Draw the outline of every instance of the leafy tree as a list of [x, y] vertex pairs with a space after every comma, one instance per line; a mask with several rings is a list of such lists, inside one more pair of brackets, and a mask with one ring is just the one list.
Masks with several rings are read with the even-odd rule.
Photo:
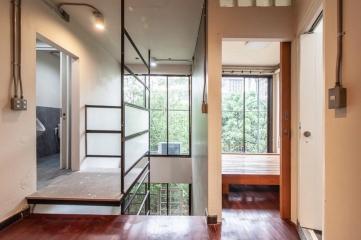
[[[257, 153], [262, 153], [267, 152], [267, 120], [267, 110], [268, 106], [267, 99], [267, 91], [261, 91], [260, 88], [267, 89], [267, 79], [241, 78], [242, 79], [236, 78], [227, 79], [227, 78], [222, 81], [227, 82], [223, 85], [222, 102], [222, 148], [223, 152], [236, 153], [242, 152]], [[254, 87], [246, 85], [243, 81], [254, 81], [252, 82], [247, 85], [254, 85]], [[241, 82], [241, 84], [234, 86], [235, 81]]]

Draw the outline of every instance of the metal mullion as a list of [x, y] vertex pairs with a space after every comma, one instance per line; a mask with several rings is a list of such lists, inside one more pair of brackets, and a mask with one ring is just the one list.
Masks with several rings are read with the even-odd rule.
[[[137, 213], [137, 215], [140, 215], [141, 211], [145, 205], [148, 200], [150, 196], [150, 192], [149, 189], [146, 193], [144, 198], [139, 209]], [[147, 213], [147, 209], [145, 209], [146, 214]]]
[[167, 118], [166, 117], [167, 123], [166, 121], [167, 137], [167, 156], [169, 153], [169, 91], [168, 93], [169, 89], [169, 78], [167, 75], [166, 80], [166, 100], [167, 100], [166, 104], [167, 104], [166, 108], [166, 112]]
[[146, 130], [141, 132], [140, 132], [133, 134], [132, 134], [123, 138], [125, 139], [123, 140], [127, 141], [132, 139], [143, 135], [150, 132], [148, 131], [150, 130]]
[[101, 105], [85, 105], [85, 108], [106, 108], [104, 109], [110, 108], [121, 109], [121, 106], [115, 106]]
[[[88, 108], [89, 107], [85, 106], [85, 129], [87, 132], [88, 128], [88, 120], [87, 122], [88, 116]], [[88, 153], [88, 145], [87, 134], [85, 134], [85, 154], [87, 157]]]
[[[124, 96], [124, 70], [125, 62], [124, 64], [125, 58], [125, 0], [121, 0], [121, 116], [121, 128], [122, 132], [121, 135], [121, 193], [123, 194], [125, 193], [124, 188], [124, 179], [125, 168], [124, 170], [125, 164], [125, 117]], [[124, 213], [124, 207], [122, 202], [122, 213]]]
[[149, 195], [147, 205], [147, 210], [146, 208], [147, 215], [149, 215], [151, 203], [150, 200], [151, 199], [150, 192], [150, 184], [151, 179], [150, 172], [151, 171], [150, 164], [151, 159], [150, 156], [150, 143], [151, 139], [150, 128], [150, 117], [151, 119], [150, 112], [150, 97], [151, 93], [150, 88], [150, 76], [151, 70], [150, 66], [151, 62], [151, 52], [152, 51], [148, 50], [148, 67], [149, 65], [148, 72], [148, 105], [147, 105], [144, 107], [148, 108], [148, 128], [149, 132], [148, 137], [148, 172], [149, 170], [148, 177], [148, 184], [147, 184]]
[[256, 78], [257, 82], [257, 110], [257, 127], [258, 125], [257, 130], [257, 152], [259, 152], [260, 151], [259, 146], [260, 141], [259, 140], [260, 131], [259, 128], [260, 123], [259, 116], [260, 118], [259, 111], [259, 106], [260, 88], [259, 84], [260, 80], [259, 78]]
[[[139, 184], [136, 189], [132, 196], [125, 206], [124, 209], [124, 211], [128, 210], [130, 206], [138, 192], [141, 186], [144, 182], [146, 178], [149, 173], [149, 171], [146, 172], [141, 174], [140, 176], [144, 175], [144, 177], [140, 180]], [[130, 188], [129, 187], [128, 191], [132, 189], [134, 186]], [[130, 193], [127, 193], [127, 195], [132, 193], [128, 192]], [[138, 178], [135, 182], [139, 180]]]
[[145, 154], [144, 154], [134, 163], [133, 164], [128, 170], [126, 170], [124, 177], [126, 177], [131, 170], [134, 170], [132, 169], [136, 167], [135, 166], [139, 164], [139, 162], [141, 162], [148, 153], [147, 151]]
[[142, 54], [140, 52], [130, 35], [126, 29], [124, 27], [125, 32], [125, 36], [126, 36], [136, 52], [141, 59], [143, 63], [147, 68], [149, 72], [150, 66], [150, 64], [147, 64], [147, 63], [144, 58]]
[[246, 138], [245, 140], [246, 134], [246, 126], [245, 128], [246, 122], [246, 98], [245, 100], [246, 85], [245, 83], [246, 79], [247, 78], [243, 77], [243, 151], [245, 154], [246, 150]]
[[192, 79], [190, 75], [188, 78], [188, 86], [189, 92], [188, 90], [189, 104], [189, 115], [188, 113], [189, 121], [189, 125], [188, 129], [189, 135], [189, 144], [188, 142], [189, 148], [189, 152], [188, 150], [190, 157], [192, 154], [192, 84]]
[[168, 182], [166, 186], [168, 187], [166, 187], [167, 195], [167, 217], [169, 214], [169, 184]]
[[119, 130], [86, 130], [86, 134], [90, 133], [91, 134], [103, 134], [101, 133], [108, 134], [121, 134], [121, 131]]
[[149, 111], [149, 109], [130, 103], [126, 102], [125, 103], [124, 102], [125, 106], [131, 107], [142, 110], [147, 111]]
[[127, 72], [129, 72], [129, 74], [133, 77], [148, 90], [149, 90], [145, 83], [131, 70], [128, 66], [124, 64], [124, 67]]

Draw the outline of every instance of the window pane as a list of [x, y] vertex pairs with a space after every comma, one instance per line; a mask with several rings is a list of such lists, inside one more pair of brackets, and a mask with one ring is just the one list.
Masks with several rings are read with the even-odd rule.
[[245, 83], [245, 106], [246, 110], [245, 115], [245, 123], [246, 129], [245, 133], [246, 145], [246, 152], [253, 153], [262, 153], [267, 152], [267, 125], [268, 91], [268, 80], [265, 78], [246, 78]]
[[189, 110], [189, 78], [187, 77], [169, 77], [168, 79], [169, 109], [172, 110]]
[[168, 128], [169, 133], [169, 137], [168, 154], [171, 155], [185, 155], [189, 154], [189, 111], [173, 110], [168, 112], [169, 116], [169, 130]]
[[228, 77], [223, 79], [222, 84], [222, 151], [226, 153], [235, 153], [244, 152], [244, 147], [243, 140], [244, 142], [243, 129], [243, 121], [244, 117], [243, 115], [244, 107], [243, 103], [244, 95], [244, 78], [236, 77]]
[[223, 152], [234, 153], [246, 152], [253, 153], [263, 153], [267, 152], [268, 125], [268, 97], [269, 99], [268, 86], [269, 82], [268, 78], [262, 77], [224, 77], [222, 83], [222, 148]]
[[[133, 104], [144, 107], [145, 105], [145, 95], [144, 86], [132, 76], [128, 75], [127, 75], [125, 76], [124, 77], [124, 100], [125, 102]], [[144, 76], [139, 76], [139, 77], [143, 82], [144, 80]]]
[[151, 118], [150, 131], [151, 135], [150, 136], [150, 150], [152, 154], [166, 154], [167, 152], [167, 115], [166, 111], [162, 111], [154, 110], [150, 113]]
[[169, 215], [176, 215], [180, 216], [189, 215], [189, 184], [169, 184]]
[[151, 119], [150, 128], [150, 150], [152, 154], [166, 154], [167, 150], [167, 96], [166, 77], [152, 76], [150, 79], [151, 83], [151, 87], [150, 112]]

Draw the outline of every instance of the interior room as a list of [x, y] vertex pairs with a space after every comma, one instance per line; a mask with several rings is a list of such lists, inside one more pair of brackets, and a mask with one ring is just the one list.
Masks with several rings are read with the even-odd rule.
[[[270, 42], [263, 40], [246, 41], [241, 39], [223, 39], [222, 44], [222, 177], [222, 203], [223, 209], [222, 214], [225, 219], [229, 217], [251, 218], [259, 218], [255, 210], [260, 208], [259, 214], [263, 215], [267, 212], [271, 218], [279, 217], [280, 193], [280, 148], [279, 97], [280, 91], [279, 87], [280, 69], [280, 43], [276, 41]], [[255, 213], [253, 217], [251, 212]]]
[[146, 239], [335, 240], [361, 240], [361, 193], [359, 189], [361, 165], [360, 159], [361, 71], [358, 51], [361, 40], [360, 22], [361, 0], [206, 0], [1, 0], [0, 5], [0, 67], [0, 239], [11, 240], [66, 239]]
[[55, 48], [37, 39], [36, 52], [36, 95], [37, 99], [36, 104], [36, 125], [37, 162], [37, 189], [40, 189], [48, 185], [55, 178], [68, 172], [66, 169], [62, 169], [60, 160], [61, 144], [61, 131], [60, 122], [62, 110], [61, 97], [60, 57], [60, 52]]

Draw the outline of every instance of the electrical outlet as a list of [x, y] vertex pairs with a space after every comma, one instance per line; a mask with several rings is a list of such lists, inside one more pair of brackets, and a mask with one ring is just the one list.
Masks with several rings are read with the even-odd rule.
[[336, 109], [345, 108], [347, 104], [347, 93], [346, 88], [344, 88], [340, 86], [336, 86], [335, 88], [329, 89], [328, 104], [329, 102], [329, 109]]
[[26, 99], [14, 97], [14, 98], [11, 99], [11, 109], [15, 111], [23, 111], [27, 110], [27, 101]]

